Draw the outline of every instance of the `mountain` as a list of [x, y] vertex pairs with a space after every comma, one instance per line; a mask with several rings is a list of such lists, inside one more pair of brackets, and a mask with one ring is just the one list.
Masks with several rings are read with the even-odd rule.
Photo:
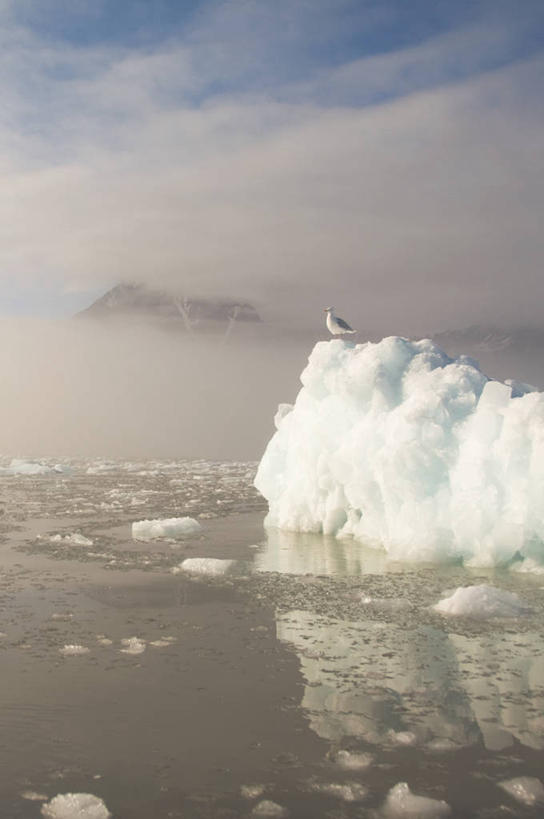
[[259, 323], [261, 319], [255, 307], [249, 302], [218, 297], [211, 298], [189, 297], [176, 292], [150, 288], [142, 284], [118, 284], [77, 315], [82, 318], [117, 320], [123, 319], [144, 320], [162, 324], [168, 327], [177, 327], [189, 332], [224, 332], [235, 323]]

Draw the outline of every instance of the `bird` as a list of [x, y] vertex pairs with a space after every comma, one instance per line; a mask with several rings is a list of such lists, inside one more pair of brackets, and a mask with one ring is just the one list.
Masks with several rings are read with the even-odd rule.
[[334, 307], [329, 307], [324, 310], [327, 314], [326, 323], [328, 329], [332, 335], [352, 334], [358, 332], [351, 327], [345, 320], [334, 315]]

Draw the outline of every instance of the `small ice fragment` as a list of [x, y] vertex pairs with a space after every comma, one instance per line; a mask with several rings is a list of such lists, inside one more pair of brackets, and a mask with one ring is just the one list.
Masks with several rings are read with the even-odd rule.
[[428, 742], [425, 746], [426, 749], [432, 752], [437, 753], [444, 753], [457, 750], [462, 746], [450, 739], [446, 737], [442, 738], [437, 738]]
[[132, 538], [136, 540], [147, 541], [160, 538], [178, 538], [192, 535], [198, 533], [201, 529], [201, 525], [194, 518], [188, 517], [183, 517], [179, 518], [175, 518], [138, 521], [132, 524]]
[[220, 576], [229, 572], [235, 564], [234, 560], [227, 559], [207, 558], [187, 558], [177, 567], [180, 571], [195, 575], [212, 576]]
[[108, 819], [111, 815], [102, 799], [93, 795], [85, 793], [68, 793], [57, 795], [41, 808], [42, 815], [48, 819]]
[[501, 781], [498, 785], [518, 802], [531, 807], [537, 803], [544, 802], [544, 787], [542, 783], [538, 778], [526, 776], [522, 776], [513, 779]]
[[282, 819], [282, 817], [287, 817], [289, 812], [286, 808], [270, 800], [262, 800], [253, 808], [252, 815], [256, 817], [263, 817], [266, 819]]
[[368, 796], [368, 791], [366, 787], [356, 782], [343, 782], [341, 783], [330, 782], [326, 783], [312, 783], [310, 788], [314, 791], [331, 797], [339, 799], [345, 802], [355, 802], [362, 801]]
[[71, 613], [66, 613], [54, 613], [50, 616], [52, 620], [63, 621], [68, 621], [72, 619], [74, 615]]
[[149, 645], [158, 648], [167, 647], [171, 645], [171, 641], [166, 639], [157, 639], [159, 640], [150, 641]]
[[411, 792], [407, 783], [403, 782], [396, 785], [389, 791], [382, 809], [382, 815], [388, 819], [440, 819], [451, 815], [451, 807], [444, 801], [416, 795]]
[[123, 638], [121, 642], [126, 648], [120, 649], [121, 653], [133, 655], [138, 655], [144, 652], [146, 648], [146, 642], [137, 637]]
[[59, 534], [50, 537], [50, 542], [62, 542], [67, 543], [78, 546], [92, 546], [94, 541], [84, 536], [81, 533], [77, 532], [63, 536]]
[[417, 744], [417, 736], [413, 732], [407, 731], [399, 731], [397, 732], [391, 729], [388, 733], [388, 737], [393, 744], [401, 746], [413, 746]]
[[76, 656], [83, 655], [89, 653], [90, 649], [82, 645], [78, 644], [65, 644], [64, 647], [59, 649], [59, 652], [64, 656]]
[[476, 586], [459, 587], [449, 596], [443, 599], [432, 608], [443, 614], [455, 616], [463, 616], [478, 619], [486, 619], [496, 617], [515, 617], [529, 613], [531, 609], [522, 602], [516, 594], [489, 585], [484, 584]]
[[23, 799], [31, 801], [47, 801], [48, 797], [47, 795], [38, 792], [30, 791], [23, 791], [20, 795]]
[[101, 645], [105, 646], [109, 646], [113, 644], [113, 641], [109, 638], [108, 638], [104, 635], [97, 635], [97, 642]]
[[249, 800], [258, 798], [263, 795], [266, 789], [266, 786], [262, 784], [251, 784], [241, 786], [240, 791], [242, 797]]
[[378, 611], [397, 612], [404, 611], [410, 607], [410, 602], [404, 598], [383, 598], [375, 597], [375, 598], [368, 596], [363, 593], [360, 598], [361, 603]]
[[369, 767], [373, 762], [374, 757], [368, 753], [363, 753], [351, 752], [347, 750], [339, 750], [334, 757], [334, 762], [340, 767], [346, 770], [363, 770]]

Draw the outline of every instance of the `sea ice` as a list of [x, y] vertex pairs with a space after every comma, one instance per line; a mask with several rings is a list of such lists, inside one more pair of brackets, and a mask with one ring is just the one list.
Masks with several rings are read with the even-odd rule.
[[329, 782], [323, 783], [315, 782], [310, 785], [312, 791], [319, 793], [347, 802], [356, 802], [363, 801], [368, 796], [368, 789], [359, 783], [355, 782], [344, 782], [340, 783], [334, 782]]
[[33, 461], [28, 461], [21, 459], [12, 459], [10, 466], [0, 468], [0, 475], [26, 475], [33, 476], [60, 473], [64, 471], [62, 465], [56, 465], [52, 467], [42, 463]]
[[302, 388], [291, 411], [283, 410], [276, 416], [278, 428], [263, 455], [254, 484], [269, 502], [268, 527], [353, 537], [371, 546], [383, 546], [392, 559], [427, 561], [461, 559], [474, 565], [501, 565], [520, 557], [530, 557], [544, 564], [544, 393], [522, 391], [488, 378], [466, 357], [451, 359], [430, 340], [412, 341], [394, 336], [378, 342], [356, 345], [340, 340], [317, 343], [301, 376]]
[[484, 584], [476, 586], [459, 587], [449, 596], [443, 599], [432, 608], [445, 615], [470, 617], [477, 619], [487, 619], [495, 617], [515, 617], [529, 613], [529, 609], [516, 594], [489, 585]]
[[181, 518], [172, 518], [161, 520], [145, 520], [132, 523], [132, 537], [136, 540], [147, 541], [159, 538], [180, 538], [192, 535], [198, 533], [201, 529], [200, 523], [191, 517], [183, 517]]
[[499, 786], [517, 801], [525, 805], [530, 806], [544, 802], [544, 787], [542, 783], [538, 778], [526, 776], [523, 776], [500, 782]]
[[48, 819], [108, 819], [111, 815], [102, 799], [93, 795], [85, 793], [69, 793], [65, 794], [59, 794], [41, 807], [41, 814]]
[[412, 793], [406, 782], [396, 784], [390, 791], [382, 808], [382, 815], [388, 819], [440, 819], [451, 815], [451, 807], [444, 801], [416, 795]]
[[176, 572], [183, 572], [194, 575], [213, 576], [220, 576], [230, 572], [237, 561], [227, 559], [207, 558], [187, 558], [172, 571]]

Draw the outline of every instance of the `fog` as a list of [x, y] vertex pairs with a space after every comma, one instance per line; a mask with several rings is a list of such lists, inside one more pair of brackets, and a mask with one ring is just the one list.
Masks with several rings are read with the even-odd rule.
[[2, 400], [0, 404], [0, 451], [6, 455], [96, 455], [128, 457], [198, 457], [241, 460], [259, 458], [273, 429], [273, 417], [279, 400], [293, 400], [297, 390], [297, 379], [312, 344], [302, 340], [276, 341], [232, 337], [225, 346], [219, 337], [187, 336], [173, 332], [166, 333], [144, 324], [114, 325], [80, 320], [53, 322], [29, 320], [0, 322], [0, 364], [2, 375]]

